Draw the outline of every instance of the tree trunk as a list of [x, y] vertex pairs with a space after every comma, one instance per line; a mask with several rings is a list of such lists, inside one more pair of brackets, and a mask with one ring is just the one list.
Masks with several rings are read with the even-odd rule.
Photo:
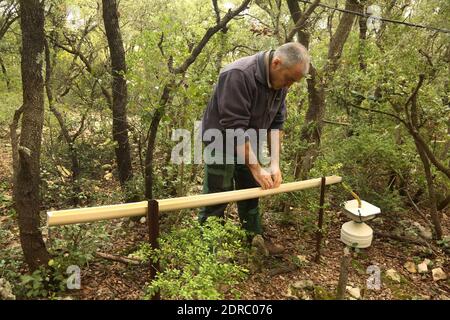
[[[296, 178], [306, 179], [311, 168], [318, 153], [322, 128], [322, 121], [324, 117], [326, 105], [325, 103], [326, 97], [325, 93], [328, 85], [332, 80], [334, 72], [337, 70], [339, 61], [346, 41], [348, 37], [355, 19], [355, 14], [343, 13], [337, 28], [330, 41], [328, 53], [328, 62], [322, 71], [316, 70], [313, 65], [310, 65], [310, 77], [307, 81], [308, 87], [308, 97], [309, 105], [301, 132], [301, 141], [306, 142], [306, 149], [297, 155], [297, 161], [294, 174]], [[288, 0], [288, 6], [293, 20], [296, 25], [302, 16], [300, 8], [297, 1], [292, 0]], [[309, 36], [304, 27], [297, 31], [299, 42], [308, 48], [309, 42]], [[345, 10], [359, 12], [363, 9], [356, 0], [346, 0]], [[318, 75], [323, 73], [323, 77]]]
[[[328, 55], [329, 62], [325, 68], [325, 72], [332, 74], [337, 70], [338, 66], [343, 50], [345, 44], [352, 28], [352, 26], [356, 16], [351, 13], [343, 13], [340, 20], [337, 28], [333, 36], [330, 40]], [[358, 0], [346, 0], [345, 10], [362, 13], [362, 8], [358, 2]], [[332, 76], [327, 79], [324, 80], [332, 80]]]
[[[309, 106], [305, 118], [305, 123], [301, 131], [301, 141], [307, 141], [312, 139], [312, 135], [315, 135], [315, 140], [319, 141], [320, 137], [320, 133], [315, 129], [319, 128], [313, 128], [313, 123], [320, 118], [320, 114], [324, 111], [325, 104], [324, 97], [324, 92], [321, 91], [319, 84], [319, 80], [317, 76], [317, 72], [314, 66], [310, 63], [310, 76], [307, 80]], [[311, 165], [310, 161], [315, 157], [316, 148], [308, 148], [305, 153], [299, 152], [296, 156], [296, 164], [294, 172], [295, 179], [299, 179], [301, 177], [306, 179], [303, 168], [310, 167]], [[302, 13], [298, 1], [294, 0], [287, 0], [288, 6], [292, 18], [295, 24], [301, 19]], [[297, 36], [298, 42], [305, 46], [307, 48], [309, 48], [310, 33], [305, 32], [304, 29], [297, 30]], [[318, 144], [314, 143], [317, 148]], [[310, 124], [309, 127], [305, 124]]]
[[318, 77], [316, 69], [311, 64], [310, 69], [310, 77], [307, 81], [309, 106], [305, 116], [305, 120], [301, 132], [301, 140], [306, 142], [306, 148], [302, 155], [300, 155], [300, 166], [297, 164], [295, 175], [296, 179], [300, 178], [304, 180], [308, 178], [308, 174], [313, 165], [314, 161], [317, 157], [320, 146], [320, 141], [322, 130], [322, 122], [325, 112], [325, 88]]
[[430, 162], [425, 152], [420, 144], [415, 140], [416, 147], [422, 162], [424, 169], [427, 185], [429, 196], [429, 204], [431, 211], [431, 219], [433, 223], [435, 233], [435, 237], [438, 241], [442, 239], [442, 228], [440, 218], [437, 211], [437, 206], [436, 193], [434, 187], [433, 179], [430, 166]]
[[[165, 85], [160, 99], [158, 108], [155, 110], [149, 131], [149, 137], [146, 154], [145, 163], [145, 197], [149, 200], [153, 198], [153, 170], [154, 154], [156, 143], [157, 132], [160, 121], [165, 112], [166, 106], [170, 105], [172, 97], [171, 93], [175, 84], [175, 80], [174, 78]], [[215, 5], [216, 19], [216, 25], [207, 29], [203, 37], [192, 50], [190, 55], [177, 67], [173, 69], [173, 57], [169, 57], [168, 64], [170, 73], [174, 76], [184, 74], [195, 61], [209, 41], [211, 37], [221, 30], [225, 30], [228, 22], [232, 20], [236, 16], [247, 8], [250, 0], [245, 0], [233, 11], [229, 10], [225, 16], [221, 17]]]
[[149, 135], [146, 155], [145, 162], [145, 198], [149, 200], [153, 199], [153, 187], [154, 183], [153, 178], [154, 173], [153, 169], [154, 157], [158, 127], [164, 113], [166, 105], [170, 103], [171, 98], [170, 94], [172, 89], [173, 82], [169, 82], [171, 83], [165, 85], [160, 101], [159, 107], [155, 110], [150, 127], [149, 131]]
[[126, 110], [127, 100], [127, 85], [124, 76], [126, 72], [125, 54], [119, 25], [118, 14], [118, 6], [116, 0], [103, 0], [103, 18], [110, 52], [113, 81], [112, 86], [113, 102], [112, 106], [113, 120], [113, 138], [117, 143], [115, 150], [118, 166], [119, 174], [119, 178], [122, 188], [125, 188], [128, 181], [133, 177], [131, 160], [130, 147], [128, 137], [128, 127]]
[[[367, 67], [366, 60], [365, 52], [366, 48], [367, 30], [367, 17], [362, 17], [361, 15], [358, 19], [359, 25], [359, 42], [358, 55], [360, 70], [365, 71]], [[364, 13], [364, 4], [360, 4], [360, 11]]]
[[21, 132], [18, 149], [18, 159], [17, 170], [14, 174], [14, 180], [13, 193], [15, 206], [18, 216], [21, 244], [26, 262], [32, 271], [42, 265], [46, 265], [50, 258], [45, 246], [40, 229], [40, 221], [39, 212], [41, 205], [39, 189], [40, 185], [40, 160], [42, 131], [44, 118], [44, 82], [42, 74], [44, 58], [44, 5], [38, 0], [20, 0], [21, 17], [20, 21], [22, 32], [22, 55], [21, 66], [23, 97], [23, 110], [21, 126]]
[[0, 57], [0, 64], [1, 68], [6, 84], [7, 91], [10, 91], [11, 89], [11, 85], [9, 77], [7, 71], [6, 67], [3, 60], [1, 56]]

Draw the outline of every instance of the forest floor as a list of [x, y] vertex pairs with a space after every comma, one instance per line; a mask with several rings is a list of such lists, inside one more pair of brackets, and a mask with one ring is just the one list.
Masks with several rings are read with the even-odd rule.
[[[334, 214], [335, 218], [331, 220], [319, 263], [314, 263], [315, 251], [315, 237], [313, 233], [305, 232], [295, 226], [280, 225], [276, 218], [276, 214], [267, 215], [265, 219], [266, 229], [270, 229], [273, 242], [285, 245], [286, 251], [282, 256], [264, 258], [260, 266], [251, 272], [247, 280], [235, 287], [240, 293], [239, 299], [334, 299], [340, 272], [340, 264], [344, 246], [339, 239], [341, 225], [348, 220], [339, 212]], [[359, 252], [352, 260], [347, 285], [360, 289], [362, 299], [372, 300], [387, 299], [450, 299], [450, 280], [433, 281], [431, 269], [441, 267], [448, 275], [450, 258], [447, 254], [434, 245], [431, 251], [427, 245], [421, 245], [375, 236], [372, 246]], [[98, 259], [82, 272], [83, 286], [80, 292], [70, 294], [78, 299], [140, 299], [144, 294], [143, 289], [150, 277], [147, 268]], [[110, 240], [114, 243], [114, 252], [107, 253], [124, 256], [136, 248], [136, 243], [148, 240], [146, 224], [137, 223], [126, 227], [128, 236]], [[381, 272], [381, 285], [379, 290], [369, 290], [366, 285], [371, 274], [367, 273], [367, 268], [372, 265], [378, 266]], [[411, 273], [405, 269], [404, 264], [409, 261], [416, 264], [421, 262], [428, 258], [431, 262], [427, 273]], [[388, 222], [381, 220], [370, 223], [374, 229], [389, 231]], [[400, 282], [393, 281], [385, 275], [388, 269], [395, 269], [400, 276]], [[444, 225], [447, 233], [449, 224], [448, 217], [445, 217]], [[301, 263], [293, 263], [295, 257], [300, 257]], [[406, 221], [410, 218], [407, 214], [400, 218]], [[305, 280], [313, 281], [310, 285], [304, 285]], [[292, 214], [308, 214], [293, 211]], [[347, 299], [352, 297], [347, 293]], [[332, 211], [327, 214], [333, 215]]]
[[[275, 243], [281, 244], [287, 249], [281, 257], [263, 257], [259, 265], [251, 271], [247, 279], [234, 288], [240, 293], [239, 299], [327, 299], [334, 298], [339, 277], [344, 245], [340, 241], [340, 227], [348, 220], [338, 207], [325, 212], [327, 218], [327, 230], [323, 244], [320, 262], [315, 264], [315, 237], [314, 228], [317, 213], [311, 213], [294, 208], [289, 214], [269, 213], [264, 214], [264, 224], [268, 234]], [[450, 265], [449, 251], [431, 241], [409, 236], [392, 239], [389, 235], [398, 234], [397, 230], [413, 228], [415, 223], [425, 224], [415, 212], [412, 210], [395, 215], [385, 212], [378, 218], [368, 223], [377, 233], [370, 248], [359, 251], [352, 259], [347, 286], [360, 289], [361, 299], [450, 299], [450, 279], [433, 281], [431, 269], [440, 267], [449, 275]], [[112, 261], [97, 257], [81, 270], [81, 289], [66, 293], [73, 299], [142, 299], [149, 276], [148, 267]], [[0, 204], [0, 228], [9, 229], [11, 237], [7, 239], [6, 248], [20, 248], [17, 224], [13, 215], [9, 214], [11, 194], [10, 185], [12, 171], [11, 166], [10, 148], [4, 135], [0, 148], [0, 183], [2, 187], [3, 200]], [[147, 241], [147, 228], [145, 223], [124, 220], [107, 221], [107, 230], [122, 230], [113, 234], [109, 240], [108, 253], [120, 256], [126, 256], [137, 248], [138, 244]], [[378, 290], [367, 288], [367, 282], [371, 275], [367, 271], [368, 266], [377, 266], [381, 272], [381, 285]], [[406, 262], [420, 263], [429, 258], [428, 272], [419, 274], [408, 271], [404, 266]], [[442, 224], [448, 247], [450, 225], [449, 212], [442, 215]], [[399, 280], [392, 280], [385, 272], [393, 268], [399, 276]], [[226, 297], [231, 298], [228, 288], [223, 288]], [[27, 271], [23, 262], [20, 270]], [[112, 184], [105, 184], [106, 189]], [[351, 295], [347, 294], [347, 298], [352, 299]]]

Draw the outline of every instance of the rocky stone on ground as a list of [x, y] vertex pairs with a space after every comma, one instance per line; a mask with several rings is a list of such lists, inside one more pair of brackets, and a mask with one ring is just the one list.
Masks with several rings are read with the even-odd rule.
[[360, 299], [361, 297], [361, 292], [360, 288], [356, 287], [347, 286], [346, 289], [346, 290], [350, 295], [352, 297], [356, 299]]
[[15, 300], [16, 298], [14, 294], [12, 292], [12, 288], [10, 284], [6, 279], [2, 278], [0, 278], [0, 300]]
[[410, 261], [409, 261], [404, 264], [404, 267], [408, 272], [413, 273], [417, 273], [417, 269], [415, 263]]
[[292, 287], [293, 288], [299, 290], [310, 289], [310, 290], [314, 289], [314, 285], [313, 281], [309, 280], [299, 280], [301, 281], [297, 281], [291, 285]]
[[442, 268], [434, 268], [436, 269], [432, 269], [432, 273], [433, 281], [436, 281], [443, 280], [447, 279], [447, 275], [446, 274], [443, 270]]
[[419, 223], [418, 222], [414, 222], [413, 224], [417, 229], [419, 231], [419, 235], [423, 238], [427, 240], [431, 240], [432, 238], [432, 231], [429, 229], [423, 226]]
[[418, 272], [421, 273], [427, 273], [428, 271], [428, 266], [426, 262], [425, 261], [423, 262], [419, 264], [418, 264], [417, 268], [418, 266]]
[[394, 269], [390, 269], [386, 271], [386, 277], [391, 280], [395, 282], [399, 283], [401, 282], [401, 278], [399, 273], [395, 270]]
[[314, 290], [315, 286], [312, 280], [301, 280], [295, 282], [291, 284], [290, 285], [288, 289], [288, 294], [287, 294], [289, 298], [293, 296], [299, 299], [304, 300], [310, 300]]

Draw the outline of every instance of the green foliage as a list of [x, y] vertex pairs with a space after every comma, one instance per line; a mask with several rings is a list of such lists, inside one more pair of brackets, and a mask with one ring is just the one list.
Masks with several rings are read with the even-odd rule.
[[69, 275], [66, 270], [70, 266], [77, 266], [81, 268], [89, 263], [94, 257], [95, 251], [109, 239], [105, 226], [100, 224], [91, 226], [73, 225], [60, 227], [60, 230], [53, 236], [49, 250], [53, 257], [45, 267], [41, 267], [30, 274], [21, 275], [16, 274], [15, 289], [16, 295], [20, 297], [33, 298], [55, 298], [63, 293], [67, 290], [67, 282]]
[[162, 271], [157, 274], [157, 278], [148, 286], [146, 297], [151, 297], [158, 289], [164, 299], [224, 299], [224, 293], [219, 289], [224, 285], [233, 286], [245, 278], [247, 271], [238, 261], [246, 255], [243, 245], [245, 235], [241, 228], [228, 221], [223, 226], [219, 219], [209, 218], [206, 223], [202, 226], [192, 220], [184, 223], [181, 227], [162, 237], [160, 241], [160, 249], [152, 251], [146, 244], [139, 251], [138, 256], [144, 255], [154, 261], [159, 256]]
[[[54, 259], [50, 261], [53, 266], [42, 267], [36, 270], [31, 274], [23, 274], [23, 270], [22, 253], [20, 247], [16, 247], [4, 248], [1, 240], [0, 245], [0, 255], [3, 259], [0, 259], [0, 278], [4, 278], [11, 283], [13, 292], [16, 297], [20, 299], [41, 298], [47, 298], [52, 297], [66, 290], [66, 276], [60, 264], [56, 264]], [[7, 243], [11, 234], [0, 227], [0, 239]]]
[[305, 267], [308, 263], [308, 261], [303, 259], [300, 259], [299, 256], [291, 256], [291, 260], [293, 264], [299, 268], [301, 268]]
[[5, 92], [0, 91], [1, 92], [2, 92], [2, 98], [0, 101], [0, 124], [3, 128], [3, 125], [6, 129], [9, 123], [10, 124], [15, 110], [19, 108], [21, 103], [22, 98], [20, 93], [18, 92]]
[[[201, 168], [196, 165], [177, 166], [168, 160], [175, 142], [171, 141], [172, 128], [192, 129], [195, 121], [200, 119], [209, 100], [220, 69], [238, 58], [275, 47], [284, 42], [284, 34], [294, 27], [286, 2], [253, 1], [246, 14], [230, 22], [226, 29], [214, 35], [185, 74], [173, 75], [167, 65], [179, 66], [190, 54], [204, 34], [216, 21], [211, 4], [202, 0], [174, 1], [153, 0], [143, 1], [122, 0], [119, 7], [122, 36], [126, 53], [127, 66], [129, 137], [134, 176], [123, 192], [118, 184], [114, 149], [118, 146], [112, 138], [112, 113], [103, 94], [111, 90], [110, 62], [102, 22], [96, 3], [84, 0], [49, 0], [50, 11], [46, 13], [46, 35], [78, 50], [91, 62], [88, 69], [81, 59], [49, 43], [53, 64], [53, 91], [56, 104], [71, 135], [82, 129], [73, 146], [80, 164], [80, 175], [76, 183], [72, 182], [70, 149], [61, 132], [59, 124], [46, 105], [41, 158], [41, 191], [44, 209], [119, 203], [131, 198], [142, 199], [144, 192], [144, 164], [149, 127], [156, 109], [160, 107], [164, 87], [173, 80], [174, 84], [159, 127], [154, 151], [154, 197], [161, 198], [200, 192], [196, 188], [201, 182]], [[407, 210], [402, 194], [407, 190], [412, 194], [424, 189], [418, 205], [427, 205], [427, 187], [422, 164], [411, 136], [400, 121], [385, 114], [371, 112], [366, 109], [393, 114], [405, 120], [404, 105], [416, 85], [420, 72], [427, 76], [417, 98], [420, 133], [435, 155], [446, 165], [449, 156], [448, 143], [449, 83], [448, 34], [385, 22], [381, 33], [368, 32], [365, 40], [361, 40], [357, 20], [344, 47], [337, 71], [332, 78], [323, 70], [328, 62], [329, 37], [335, 32], [341, 14], [328, 15], [328, 10], [316, 9], [310, 22], [310, 53], [321, 84], [326, 83], [326, 104], [323, 127], [314, 165], [307, 175], [312, 178], [338, 174], [360, 197], [380, 207], [385, 214]], [[239, 278], [243, 270], [231, 263], [218, 263], [223, 260], [235, 261], [242, 248], [221, 232], [227, 230], [237, 238], [236, 230], [212, 225], [206, 229], [189, 222], [166, 236], [160, 253], [164, 270], [149, 291], [159, 288], [167, 298], [204, 298], [223, 297], [217, 285]], [[58, 278], [69, 264], [85, 265], [91, 260], [96, 248], [107, 243], [108, 236], [105, 225], [93, 226], [72, 226], [52, 230], [50, 250], [55, 256], [54, 267], [24, 276], [19, 297], [50, 296], [59, 290]], [[23, 103], [20, 73], [20, 28], [18, 19], [0, 41], [0, 54], [7, 72], [0, 71], [0, 137], [9, 140], [8, 128], [14, 112]], [[299, 158], [310, 146], [301, 134], [317, 129], [318, 124], [304, 125], [310, 99], [306, 80], [290, 88], [287, 100], [288, 111], [282, 157], [283, 182], [294, 181], [293, 171], [299, 164]], [[266, 198], [261, 201], [261, 213], [274, 212], [275, 221], [283, 225], [292, 225], [301, 232], [315, 233], [319, 191], [315, 189]], [[23, 261], [12, 220], [16, 216], [8, 190], [11, 183], [0, 181], [0, 216], [9, 218], [0, 225], [0, 274], [18, 285]], [[389, 18], [449, 29], [450, 2], [441, 0], [399, 1], [391, 6], [392, 1], [382, 0], [378, 4]], [[90, 21], [95, 26], [85, 35], [83, 26], [76, 28], [66, 22], [67, 9], [72, 6], [78, 6], [84, 22]], [[450, 192], [450, 180], [432, 166], [432, 173], [439, 200]], [[339, 185], [328, 187], [327, 206], [340, 204], [352, 196]], [[240, 3], [234, 1], [218, 1], [222, 18], [227, 10], [226, 5]], [[136, 254], [142, 257], [150, 254], [145, 246]], [[438, 244], [448, 251], [448, 241], [444, 239]], [[345, 2], [336, 2], [341, 9]], [[216, 243], [206, 248], [204, 243]], [[329, 218], [326, 214], [325, 229]]]
[[15, 249], [1, 249], [0, 252], [1, 257], [0, 262], [0, 278], [4, 278], [12, 283], [16, 283], [20, 277], [20, 269], [22, 265], [21, 257], [21, 253], [19, 248]]
[[20, 276], [21, 282], [16, 290], [19, 297], [34, 298], [53, 298], [67, 290], [67, 276], [64, 269], [61, 266], [61, 264], [55, 264], [54, 260], [50, 260], [49, 264], [53, 265], [46, 268], [42, 267], [36, 270], [31, 274], [27, 274]]
[[77, 224], [58, 227], [57, 233], [50, 235], [52, 236], [50, 252], [62, 257], [60, 263], [67, 268], [70, 265], [74, 265], [83, 266], [93, 259], [95, 251], [106, 243], [110, 236], [108, 232], [106, 223], [99, 222], [91, 225], [87, 224]]
[[437, 243], [448, 255], [450, 252], [450, 236], [446, 236], [448, 237], [445, 237], [441, 240], [437, 241]]
[[[414, 169], [417, 164], [414, 160], [414, 155], [409, 145], [397, 145], [393, 140], [394, 138], [385, 131], [381, 133], [373, 131], [370, 131], [363, 127], [357, 127], [353, 136], [341, 141], [338, 148], [326, 145], [326, 150], [315, 163], [312, 171], [316, 176], [320, 173], [341, 175], [346, 183], [363, 199], [373, 203], [380, 207], [386, 212], [397, 212], [403, 208], [403, 202], [396, 189], [391, 189], [389, 184], [391, 176], [397, 174], [407, 180], [411, 171]], [[351, 195], [345, 190], [343, 200], [351, 198]]]

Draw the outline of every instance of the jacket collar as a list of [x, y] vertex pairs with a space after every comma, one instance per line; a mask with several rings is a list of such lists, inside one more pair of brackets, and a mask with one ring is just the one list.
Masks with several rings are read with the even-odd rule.
[[256, 66], [255, 78], [262, 84], [269, 88], [268, 81], [267, 68], [265, 60], [266, 54], [270, 54], [272, 50], [268, 51], [264, 51], [257, 53], [256, 58], [257, 61]]

